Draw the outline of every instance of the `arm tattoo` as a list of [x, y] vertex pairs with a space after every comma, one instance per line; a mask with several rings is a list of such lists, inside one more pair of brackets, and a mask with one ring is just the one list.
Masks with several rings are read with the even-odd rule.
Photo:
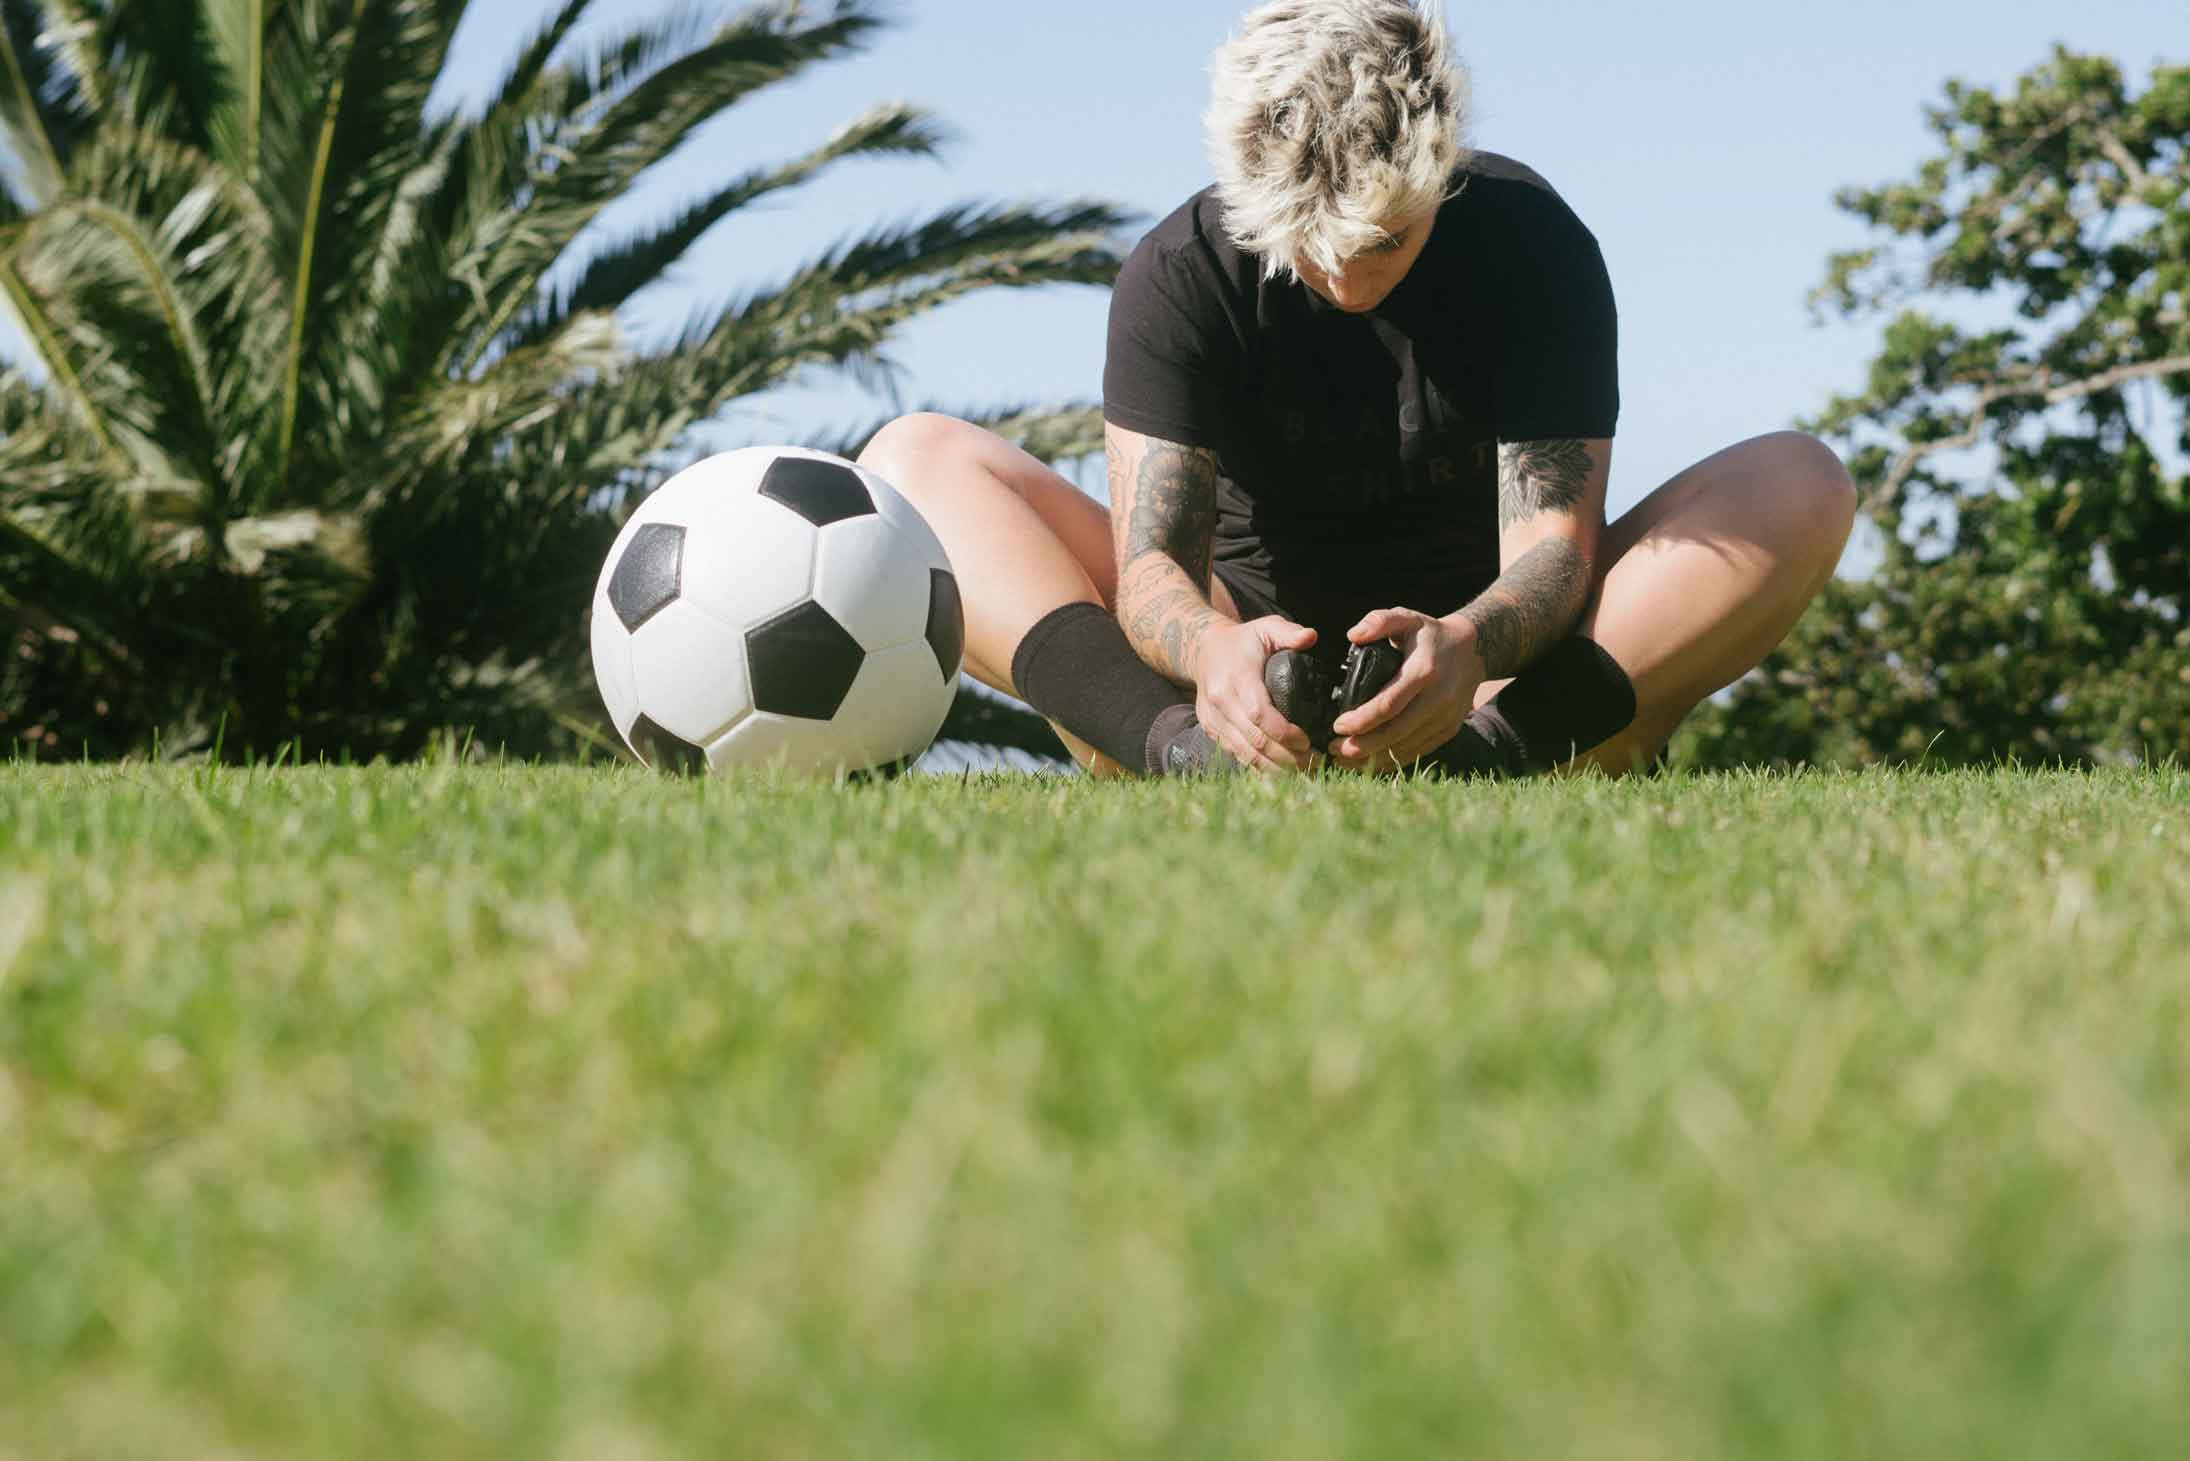
[[1544, 511], [1570, 511], [1580, 502], [1592, 475], [1593, 463], [1585, 444], [1579, 439], [1555, 439], [1505, 444], [1500, 449], [1499, 514], [1501, 528], [1509, 528]]
[[1498, 679], [1516, 674], [1572, 630], [1585, 604], [1590, 580], [1590, 569], [1577, 545], [1565, 538], [1553, 536], [1525, 553], [1487, 590], [1462, 611], [1473, 627], [1489, 678]]
[[1218, 470], [1212, 453], [1151, 439], [1140, 463], [1123, 550], [1124, 564], [1130, 564], [1149, 553], [1160, 553], [1176, 562], [1194, 584], [1207, 583], [1212, 564]]
[[1114, 440], [1107, 470], [1118, 531], [1118, 615], [1130, 641], [1147, 664], [1181, 684], [1194, 681], [1202, 632], [1222, 618], [1208, 603], [1207, 588], [1212, 571], [1218, 467], [1213, 453], [1148, 438], [1137, 462]]

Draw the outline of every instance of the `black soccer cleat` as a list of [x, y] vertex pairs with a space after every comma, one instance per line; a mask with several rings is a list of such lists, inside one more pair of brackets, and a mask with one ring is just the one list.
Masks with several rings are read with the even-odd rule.
[[1306, 734], [1314, 751], [1323, 753], [1332, 737], [1329, 729], [1337, 713], [1333, 708], [1336, 686], [1326, 666], [1306, 653], [1280, 649], [1266, 660], [1263, 673], [1266, 691], [1279, 715]]
[[1351, 646], [1336, 677], [1322, 662], [1298, 651], [1281, 650], [1269, 657], [1264, 666], [1265, 688], [1279, 714], [1308, 735], [1313, 751], [1323, 755], [1335, 736], [1335, 720], [1373, 698], [1394, 679], [1404, 659], [1399, 649], [1385, 641], [1372, 644]]
[[1188, 731], [1172, 740], [1163, 753], [1162, 774], [1172, 777], [1219, 775], [1240, 770], [1240, 764], [1226, 752], [1197, 724]]

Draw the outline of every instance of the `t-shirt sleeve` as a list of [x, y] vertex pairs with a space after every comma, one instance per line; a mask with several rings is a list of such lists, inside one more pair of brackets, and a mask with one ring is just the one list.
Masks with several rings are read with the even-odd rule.
[[1527, 222], [1510, 234], [1507, 347], [1495, 374], [1496, 427], [1501, 441], [1610, 438], [1615, 435], [1619, 411], [1616, 308], [1609, 276], [1596, 240], [1564, 203], [1546, 194], [1531, 198]]
[[1133, 432], [1191, 447], [1217, 448], [1224, 432], [1224, 399], [1230, 375], [1229, 325], [1215, 290], [1214, 266], [1196, 260], [1192, 248], [1170, 247], [1146, 238], [1123, 266], [1111, 299], [1104, 379], [1104, 419]]

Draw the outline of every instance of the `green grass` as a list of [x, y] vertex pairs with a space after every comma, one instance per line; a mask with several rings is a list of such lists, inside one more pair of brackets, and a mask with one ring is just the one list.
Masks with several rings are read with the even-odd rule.
[[2179, 1456], [2190, 1415], [2190, 774], [1718, 778], [1511, 787], [910, 781], [861, 788], [675, 783], [620, 771], [439, 767], [389, 771], [0, 770], [0, 1457], [496, 1457], [1844, 1457]]

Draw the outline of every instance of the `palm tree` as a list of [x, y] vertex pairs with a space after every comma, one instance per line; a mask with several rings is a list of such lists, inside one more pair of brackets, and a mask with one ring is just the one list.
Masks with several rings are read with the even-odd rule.
[[[737, 177], [657, 225], [573, 253], [573, 244], [640, 175], [737, 102], [872, 41], [880, 23], [865, 0], [766, 4], [725, 19], [646, 24], [574, 58], [570, 39], [593, 0], [561, 0], [474, 115], [427, 110], [468, 0], [0, 0], [0, 135], [13, 163], [0, 198], [0, 285], [30, 356], [0, 384], [0, 733], [105, 755], [146, 747], [406, 756], [450, 728], [530, 751], [583, 728], [581, 608], [623, 502], [651, 488], [725, 404], [808, 372], [869, 365], [903, 322], [978, 289], [1109, 281], [1119, 215], [1103, 205], [960, 205], [833, 245], [782, 280], [750, 290], [654, 353], [628, 343], [617, 312], [719, 222], [851, 158], [933, 154], [936, 124], [906, 105], [877, 106], [804, 154]], [[1017, 426], [1069, 446], [1084, 415]]]

